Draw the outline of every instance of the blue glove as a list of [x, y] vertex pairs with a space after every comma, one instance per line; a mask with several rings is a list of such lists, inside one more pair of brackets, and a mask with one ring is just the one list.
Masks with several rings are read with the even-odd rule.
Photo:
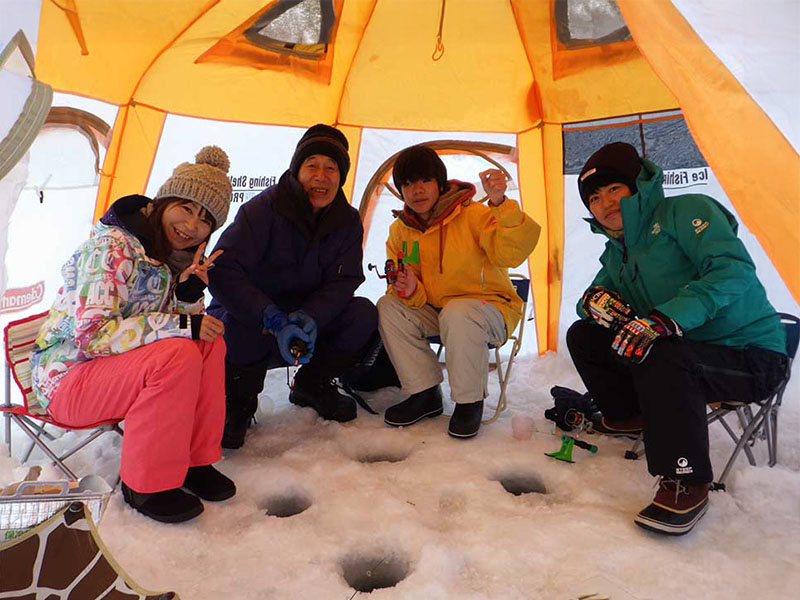
[[[275, 306], [271, 305], [264, 310], [263, 317], [264, 329], [276, 337], [282, 359], [289, 364], [307, 364], [311, 358], [313, 347], [312, 339], [299, 325], [290, 322], [286, 314]], [[292, 352], [293, 344], [297, 348], [295, 340], [301, 340], [305, 345], [307, 350], [298, 356]]]
[[262, 320], [265, 332], [267, 332], [277, 336], [278, 332], [288, 324], [288, 316], [275, 305], [271, 305], [264, 309]]
[[304, 332], [312, 339], [308, 345], [308, 351], [313, 353], [318, 332], [318, 327], [315, 319], [303, 310], [298, 310], [288, 314], [288, 319], [289, 323], [295, 324], [301, 327]]

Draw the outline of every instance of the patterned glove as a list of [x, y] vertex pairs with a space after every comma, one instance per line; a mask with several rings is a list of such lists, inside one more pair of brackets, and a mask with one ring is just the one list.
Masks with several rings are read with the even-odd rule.
[[654, 342], [659, 338], [673, 336], [682, 337], [683, 333], [678, 324], [672, 319], [657, 311], [652, 311], [648, 317], [641, 318], [630, 321], [621, 328], [612, 343], [612, 349], [616, 351], [619, 356], [635, 364], [640, 364], [646, 359]]
[[617, 330], [636, 317], [632, 308], [624, 302], [620, 296], [615, 292], [599, 286], [593, 286], [584, 295], [582, 304], [583, 310], [598, 323], [604, 327]]
[[290, 323], [286, 314], [274, 305], [270, 305], [264, 311], [262, 319], [265, 331], [275, 336], [277, 341], [280, 354], [284, 361], [290, 365], [296, 363], [305, 364], [309, 362], [311, 358], [311, 351], [307, 351], [299, 356], [297, 356], [292, 352], [293, 340], [302, 340], [307, 346], [311, 344], [311, 338], [298, 324]]

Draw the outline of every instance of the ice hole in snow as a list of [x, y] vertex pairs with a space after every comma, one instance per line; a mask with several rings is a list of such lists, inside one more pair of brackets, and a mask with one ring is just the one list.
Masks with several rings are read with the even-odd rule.
[[291, 492], [273, 496], [266, 500], [262, 507], [268, 516], [280, 517], [281, 518], [293, 516], [302, 513], [312, 505], [312, 501], [309, 495], [300, 491]]
[[393, 449], [383, 448], [385, 449], [366, 449], [357, 456], [358, 461], [364, 463], [389, 462], [393, 463], [402, 461], [408, 457], [410, 453], [408, 450], [395, 448]]
[[500, 483], [507, 492], [516, 496], [531, 493], [548, 494], [546, 486], [539, 476], [533, 473], [517, 472], [506, 472], [492, 478]]
[[369, 553], [353, 554], [342, 559], [341, 566], [344, 578], [350, 587], [359, 592], [368, 593], [376, 589], [389, 588], [394, 586], [408, 576], [410, 565], [406, 558], [395, 553], [383, 550]]

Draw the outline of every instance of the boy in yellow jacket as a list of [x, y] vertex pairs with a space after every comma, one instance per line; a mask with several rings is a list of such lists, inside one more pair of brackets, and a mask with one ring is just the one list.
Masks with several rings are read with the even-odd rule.
[[425, 339], [439, 334], [447, 350], [446, 361], [452, 399], [456, 405], [447, 430], [452, 437], [467, 438], [476, 435], [480, 426], [488, 379], [487, 344], [502, 345], [522, 317], [522, 301], [516, 294], [508, 275], [508, 268], [520, 265], [535, 247], [540, 231], [539, 225], [519, 209], [518, 203], [505, 198], [506, 182], [502, 171], [492, 169], [482, 172], [480, 178], [488, 199], [488, 206], [474, 201], [475, 188], [472, 184], [447, 179], [446, 167], [434, 150], [419, 144], [406, 149], [398, 155], [393, 170], [393, 180], [404, 199], [404, 209], [394, 213], [398, 219], [391, 225], [386, 245], [388, 258], [396, 259], [401, 251], [405, 259], [395, 281], [378, 303], [380, 333], [403, 388], [411, 397], [385, 411], [385, 422], [392, 426], [406, 426], [443, 413], [440, 385], [443, 379], [436, 355]]

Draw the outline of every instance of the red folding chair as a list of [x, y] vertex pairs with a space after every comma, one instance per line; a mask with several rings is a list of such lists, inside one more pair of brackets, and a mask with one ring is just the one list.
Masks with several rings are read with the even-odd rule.
[[[31, 445], [21, 462], [27, 462], [34, 447], [39, 447], [69, 479], [77, 480], [78, 476], [63, 462], [68, 458], [108, 431], [114, 431], [122, 435], [118, 420], [107, 420], [80, 427], [64, 425], [54, 420], [41, 405], [32, 389], [30, 359], [35, 341], [41, 326], [49, 314], [45, 312], [10, 322], [4, 329], [5, 365], [5, 398], [0, 410], [5, 420], [5, 439], [10, 457], [12, 454], [11, 425], [12, 420], [31, 440]], [[90, 434], [82, 438], [65, 452], [58, 454], [48, 445], [58, 438], [44, 429], [48, 425], [65, 430], [91, 430]], [[23, 404], [11, 404], [11, 381], [12, 377], [21, 392]]]

